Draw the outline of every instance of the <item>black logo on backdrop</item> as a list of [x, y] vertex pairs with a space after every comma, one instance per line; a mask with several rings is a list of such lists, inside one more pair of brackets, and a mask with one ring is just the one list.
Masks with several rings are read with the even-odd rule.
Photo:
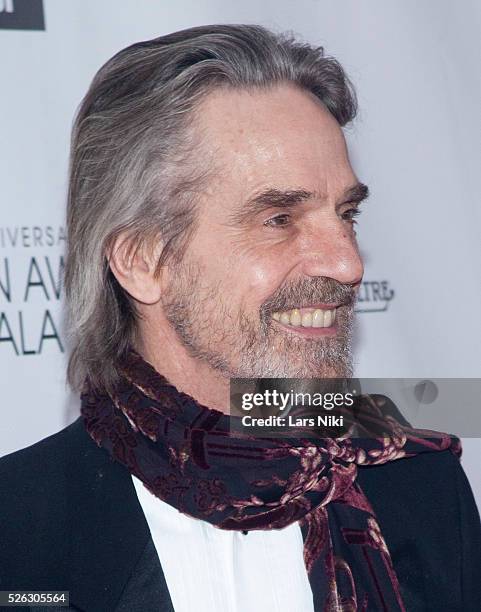
[[[0, 352], [5, 351], [18, 356], [35, 355], [41, 354], [45, 349], [65, 351], [62, 337], [60, 304], [63, 290], [64, 262], [63, 253], [66, 238], [64, 226], [24, 226], [0, 227]], [[7, 249], [4, 256], [2, 250]]]
[[0, 29], [35, 30], [45, 30], [45, 25], [43, 5], [43, 0], [0, 0]]
[[363, 281], [359, 290], [356, 311], [357, 313], [372, 312], [382, 312], [387, 310], [390, 302], [392, 301], [395, 295], [394, 289], [390, 288], [389, 281], [385, 280], [380, 281]]

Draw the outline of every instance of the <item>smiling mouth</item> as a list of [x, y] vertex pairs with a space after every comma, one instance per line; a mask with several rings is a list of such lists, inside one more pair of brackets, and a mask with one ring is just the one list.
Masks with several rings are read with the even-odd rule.
[[288, 327], [295, 328], [333, 328], [336, 318], [337, 305], [327, 305], [324, 307], [315, 307], [295, 308], [290, 310], [274, 312], [271, 316], [274, 320]]

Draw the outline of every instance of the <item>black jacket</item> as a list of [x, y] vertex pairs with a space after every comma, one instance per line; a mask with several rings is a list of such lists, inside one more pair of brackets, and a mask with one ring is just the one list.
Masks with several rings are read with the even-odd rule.
[[[158, 557], [129, 472], [124, 466], [112, 461], [106, 451], [97, 447], [87, 433], [80, 418], [61, 431], [29, 447], [0, 459], [0, 590], [70, 590], [70, 609], [88, 612], [174, 612]], [[374, 508], [391, 554], [408, 612], [481, 612], [481, 530], [479, 516], [469, 484], [457, 458], [449, 450], [423, 454], [377, 466], [359, 468], [358, 480]], [[23, 610], [57, 610], [61, 608], [31, 607]]]

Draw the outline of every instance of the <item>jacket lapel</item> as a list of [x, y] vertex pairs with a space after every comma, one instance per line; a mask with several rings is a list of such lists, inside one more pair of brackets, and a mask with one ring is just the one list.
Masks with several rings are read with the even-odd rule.
[[[83, 421], [81, 416], [72, 426], [76, 448], [70, 455], [71, 459], [67, 481], [68, 494], [67, 509], [67, 528], [70, 565], [68, 575], [71, 605], [89, 612], [106, 612], [116, 609], [129, 582], [135, 583], [136, 568], [149, 550], [155, 552], [147, 523], [137, 497], [130, 473], [125, 467], [112, 460], [106, 451], [98, 447], [85, 430]], [[154, 569], [158, 578], [161, 598], [167, 606], [158, 610], [173, 610], [164, 576], [156, 552]], [[156, 599], [160, 592], [156, 589]]]

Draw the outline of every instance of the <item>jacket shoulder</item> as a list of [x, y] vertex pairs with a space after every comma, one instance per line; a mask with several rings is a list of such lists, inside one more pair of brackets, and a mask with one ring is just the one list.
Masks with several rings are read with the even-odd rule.
[[0, 538], [4, 544], [28, 546], [28, 541], [32, 546], [40, 537], [40, 533], [50, 534], [53, 529], [61, 529], [65, 521], [67, 501], [67, 487], [73, 464], [79, 457], [83, 443], [82, 432], [83, 424], [80, 418], [60, 431], [41, 440], [25, 448], [6, 455], [0, 459], [0, 516], [4, 527]]
[[429, 603], [428, 609], [465, 610], [481, 610], [481, 523], [475, 499], [459, 458], [449, 450], [435, 452], [421, 453], [413, 457], [403, 458], [378, 466], [371, 466], [360, 469], [358, 481], [373, 507], [388, 545], [396, 572], [400, 580], [407, 609], [418, 609], [420, 601], [425, 598]]
[[76, 421], [57, 432], [29, 446], [6, 455], [0, 458], [0, 491], [10, 495], [16, 490], [23, 489], [26, 485], [40, 489], [48, 480], [60, 475], [65, 465], [66, 458], [72, 451], [78, 441], [82, 424], [80, 416]]

